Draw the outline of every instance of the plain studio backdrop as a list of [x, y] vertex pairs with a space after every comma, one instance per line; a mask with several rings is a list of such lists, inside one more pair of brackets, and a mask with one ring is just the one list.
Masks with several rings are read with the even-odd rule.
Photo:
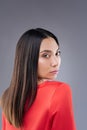
[[[57, 78], [58, 80], [66, 82], [71, 86], [73, 96], [73, 100], [74, 112], [76, 124], [78, 130], [86, 130], [87, 128], [87, 1], [85, 0], [0, 0], [0, 95], [1, 95], [5, 88], [9, 86], [12, 74], [15, 51], [15, 48], [18, 40], [23, 32], [29, 29], [33, 28], [42, 27], [47, 29], [51, 31], [58, 37], [61, 49], [62, 54], [61, 52], [62, 63], [61, 65], [59, 74]], [[0, 129], [1, 127], [1, 108], [0, 110]]]

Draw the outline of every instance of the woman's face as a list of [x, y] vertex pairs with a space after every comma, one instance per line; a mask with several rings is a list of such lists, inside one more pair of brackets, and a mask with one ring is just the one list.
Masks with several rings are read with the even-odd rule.
[[40, 49], [39, 55], [38, 66], [38, 79], [41, 80], [45, 80], [47, 79], [52, 80], [57, 77], [57, 76], [61, 62], [60, 53], [59, 47], [56, 42], [53, 38], [49, 37], [49, 38], [44, 39], [41, 44]]

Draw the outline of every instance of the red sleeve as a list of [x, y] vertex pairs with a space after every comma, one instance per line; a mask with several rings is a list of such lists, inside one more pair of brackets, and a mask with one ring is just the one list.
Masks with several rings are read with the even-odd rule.
[[51, 130], [76, 130], [75, 124], [73, 111], [72, 100], [72, 95], [70, 87], [68, 85], [64, 84], [63, 86], [59, 86], [62, 88], [57, 88], [54, 95], [52, 99], [51, 110], [51, 115], [52, 113], [51, 117], [52, 115], [51, 122]]
[[2, 112], [2, 130], [5, 130], [6, 124], [5, 125], [6, 121], [5, 123], [5, 118]]

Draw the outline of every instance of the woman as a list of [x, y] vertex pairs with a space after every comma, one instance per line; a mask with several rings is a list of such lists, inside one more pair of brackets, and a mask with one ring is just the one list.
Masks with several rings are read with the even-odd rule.
[[75, 126], [73, 113], [72, 104], [71, 90], [69, 86], [65, 83], [54, 81], [53, 81], [56, 77], [59, 71], [60, 63], [61, 63], [59, 43], [55, 35], [50, 32], [46, 30], [41, 28], [36, 28], [38, 29], [32, 29], [27, 31], [23, 34], [19, 40], [16, 48], [16, 52], [14, 66], [13, 74], [12, 79], [10, 85], [5, 91], [2, 96], [1, 100], [1, 104], [3, 112], [2, 117], [2, 130], [76, 130]]

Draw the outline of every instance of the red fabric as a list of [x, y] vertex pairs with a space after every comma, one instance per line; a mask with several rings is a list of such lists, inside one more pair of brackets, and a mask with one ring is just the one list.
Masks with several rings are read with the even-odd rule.
[[[36, 98], [32, 106], [29, 110], [25, 115], [23, 125], [23, 130], [76, 130], [74, 118], [72, 102], [72, 96], [70, 86], [66, 84], [61, 82], [51, 81], [47, 81], [43, 83], [39, 85], [38, 84], [38, 89]], [[5, 117], [3, 115], [2, 126], [2, 130], [20, 130], [22, 129], [18, 129], [9, 124]]]

